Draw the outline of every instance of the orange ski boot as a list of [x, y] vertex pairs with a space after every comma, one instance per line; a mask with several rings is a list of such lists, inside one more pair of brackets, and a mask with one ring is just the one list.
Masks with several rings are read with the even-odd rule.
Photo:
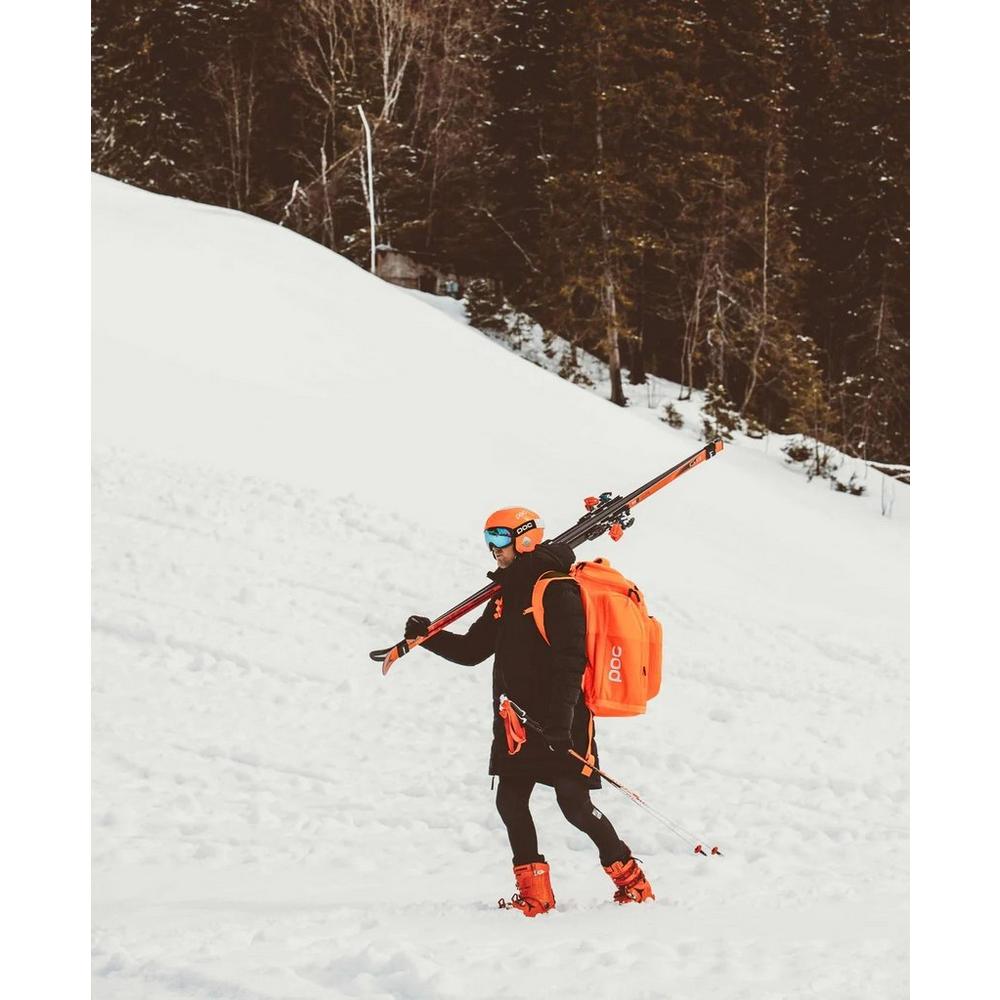
[[550, 882], [549, 865], [542, 860], [528, 864], [515, 866], [513, 870], [518, 891], [509, 901], [502, 899], [498, 902], [501, 908], [517, 908], [527, 917], [534, 917], [555, 907], [555, 901]]
[[630, 857], [629, 860], [616, 862], [604, 869], [615, 884], [617, 888], [613, 898], [618, 904], [624, 904], [632, 902], [642, 902], [655, 899], [651, 886], [645, 875], [635, 859]]

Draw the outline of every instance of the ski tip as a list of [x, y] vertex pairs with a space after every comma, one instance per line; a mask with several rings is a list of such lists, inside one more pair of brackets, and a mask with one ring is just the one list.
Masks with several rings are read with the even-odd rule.
[[387, 674], [395, 662], [413, 648], [420, 644], [419, 640], [404, 640], [395, 646], [386, 651], [386, 655], [382, 663], [382, 673], [384, 677]]
[[385, 675], [396, 661], [416, 646], [420, 644], [420, 640], [404, 640], [392, 647], [371, 651], [369, 655], [371, 660], [382, 664], [382, 674]]
[[718, 846], [713, 846], [710, 853], [714, 856], [723, 856]]
[[699, 854], [703, 856], [708, 856], [700, 843], [694, 849], [694, 854]]

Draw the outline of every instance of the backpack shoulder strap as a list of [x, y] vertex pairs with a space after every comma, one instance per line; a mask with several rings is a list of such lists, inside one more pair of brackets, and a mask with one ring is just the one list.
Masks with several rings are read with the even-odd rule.
[[540, 576], [533, 587], [531, 605], [522, 612], [525, 615], [531, 614], [540, 633], [545, 642], [549, 642], [544, 622], [544, 608], [543, 604], [545, 590], [550, 583], [557, 580], [568, 580], [576, 582], [572, 575], [560, 573], [556, 571], [548, 571]]

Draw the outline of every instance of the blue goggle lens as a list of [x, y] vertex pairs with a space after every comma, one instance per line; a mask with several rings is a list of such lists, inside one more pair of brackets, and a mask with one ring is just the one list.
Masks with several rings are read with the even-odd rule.
[[484, 530], [484, 536], [487, 544], [490, 549], [497, 548], [504, 548], [512, 544], [513, 538], [513, 534], [511, 530], [506, 528], [494, 528]]

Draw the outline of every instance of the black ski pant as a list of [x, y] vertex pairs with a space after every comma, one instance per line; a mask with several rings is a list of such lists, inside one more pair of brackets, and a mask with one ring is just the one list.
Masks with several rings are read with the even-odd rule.
[[[576, 777], [558, 780], [554, 786], [558, 805], [567, 820], [591, 839], [598, 849], [602, 866], [608, 867], [615, 862], [627, 860], [631, 856], [629, 848], [622, 842], [608, 818], [592, 804], [588, 788]], [[529, 778], [515, 777], [500, 777], [496, 801], [498, 811], [507, 831], [515, 866], [545, 859], [539, 854], [536, 830], [529, 808], [529, 800], [536, 783]]]

